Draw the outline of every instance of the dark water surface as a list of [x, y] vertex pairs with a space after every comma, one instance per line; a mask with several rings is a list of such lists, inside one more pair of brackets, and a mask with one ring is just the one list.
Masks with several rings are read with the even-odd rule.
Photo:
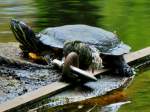
[[[150, 46], [150, 1], [148, 0], [109, 0], [0, 0], [0, 42], [6, 42], [15, 41], [15, 39], [11, 32], [9, 28], [9, 22], [12, 18], [16, 18], [24, 21], [32, 27], [35, 32], [37, 32], [47, 27], [54, 26], [58, 26], [68, 24], [86, 24], [103, 28], [113, 32], [116, 32], [123, 41], [131, 46], [133, 51], [141, 49], [145, 47]], [[138, 75], [135, 80], [140, 83], [134, 83], [131, 86], [132, 92], [129, 87], [128, 93], [131, 95], [131, 99], [133, 102], [133, 104], [129, 104], [124, 107], [119, 111], [127, 110], [129, 107], [133, 107], [137, 112], [136, 108], [149, 108], [145, 110], [150, 110], [150, 103], [149, 105], [150, 97], [149, 93], [150, 89], [149, 87], [150, 81], [150, 77], [147, 76], [150, 75], [150, 71], [148, 70], [139, 74]], [[145, 85], [143, 86], [138, 86], [136, 85]], [[145, 81], [145, 77], [149, 77], [146, 79]], [[92, 112], [98, 112], [97, 110]], [[144, 87], [148, 88], [143, 89]], [[146, 100], [145, 97], [143, 97], [146, 96]], [[137, 97], [132, 97], [135, 96]], [[142, 94], [142, 99], [141, 97]], [[133, 106], [130, 105], [135, 105]]]

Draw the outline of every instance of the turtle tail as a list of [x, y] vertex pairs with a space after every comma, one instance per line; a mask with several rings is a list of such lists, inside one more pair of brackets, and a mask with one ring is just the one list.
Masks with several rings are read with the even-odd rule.
[[21, 43], [21, 48], [23, 51], [24, 52], [33, 52], [38, 53], [39, 51], [39, 46], [38, 48], [39, 42], [39, 40], [36, 36], [33, 30], [28, 26], [24, 23], [24, 22], [13, 19], [12, 19], [10, 23], [10, 27], [17, 41]]

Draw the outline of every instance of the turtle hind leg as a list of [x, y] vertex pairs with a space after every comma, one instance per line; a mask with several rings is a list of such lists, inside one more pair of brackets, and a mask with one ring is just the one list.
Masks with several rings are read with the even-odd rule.
[[123, 55], [115, 55], [105, 54], [101, 53], [100, 56], [102, 58], [103, 66], [107, 68], [110, 68], [113, 72], [114, 73], [121, 76], [132, 76], [134, 73], [133, 69], [126, 63], [124, 58]]

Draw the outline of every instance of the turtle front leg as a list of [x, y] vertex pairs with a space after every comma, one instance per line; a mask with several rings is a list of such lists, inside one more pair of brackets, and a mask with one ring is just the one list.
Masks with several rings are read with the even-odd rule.
[[37, 59], [37, 53], [31, 52], [33, 50], [30, 50], [27, 46], [21, 45], [19, 45], [20, 49], [22, 50], [21, 55], [21, 57], [29, 59], [29, 58], [33, 59]]
[[24, 47], [26, 46], [21, 45], [19, 46], [22, 51], [21, 53], [21, 57], [26, 58], [24, 59], [28, 59], [33, 62], [40, 64], [45, 64], [43, 65], [48, 64], [51, 62], [49, 60], [51, 59], [47, 56], [41, 56], [37, 54], [39, 53], [31, 52], [32, 50], [30, 52], [29, 48]]

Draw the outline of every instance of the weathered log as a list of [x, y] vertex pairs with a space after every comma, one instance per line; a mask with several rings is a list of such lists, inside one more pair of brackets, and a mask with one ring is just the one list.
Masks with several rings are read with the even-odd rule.
[[[42, 98], [44, 98], [44, 96], [51, 95], [55, 93], [59, 93], [60, 91], [65, 89], [71, 85], [69, 83], [55, 82], [55, 83], [42, 87], [36, 90], [29, 93], [27, 93], [12, 100], [5, 102], [4, 103], [0, 105], [0, 111], [7, 111], [23, 105], [36, 100], [36, 101]], [[132, 62], [139, 59], [150, 55], [150, 47], [144, 49], [134, 52], [135, 53], [126, 54], [125, 56], [125, 60], [128, 62]], [[122, 86], [128, 82], [129, 78], [121, 78], [120, 80], [121, 84], [115, 86]], [[95, 72], [94, 75], [98, 75], [107, 71], [109, 70], [105, 69], [102, 69], [102, 70]], [[116, 89], [111, 87], [110, 87], [108, 91], [113, 90], [111, 89]], [[74, 100], [72, 101], [68, 102], [70, 103], [76, 101]], [[82, 100], [84, 99], [84, 98], [82, 98], [77, 101]], [[105, 86], [111, 86], [111, 84], [109, 85], [109, 84]], [[88, 97], [88, 96], [85, 98], [90, 98], [92, 96]], [[96, 93], [98, 92], [102, 92], [100, 91], [96, 91]], [[102, 94], [106, 93], [106, 91], [102, 91], [105, 92]], [[100, 94], [96, 94], [95, 96], [96, 96]], [[63, 94], [59, 94], [62, 95], [63, 97]], [[100, 82], [103, 83], [105, 82]], [[66, 94], [65, 96], [67, 97]], [[119, 87], [115, 87], [117, 88]], [[95, 89], [94, 87], [93, 89]], [[72, 90], [71, 92], [73, 92]], [[77, 97], [77, 94], [76, 95]]]

